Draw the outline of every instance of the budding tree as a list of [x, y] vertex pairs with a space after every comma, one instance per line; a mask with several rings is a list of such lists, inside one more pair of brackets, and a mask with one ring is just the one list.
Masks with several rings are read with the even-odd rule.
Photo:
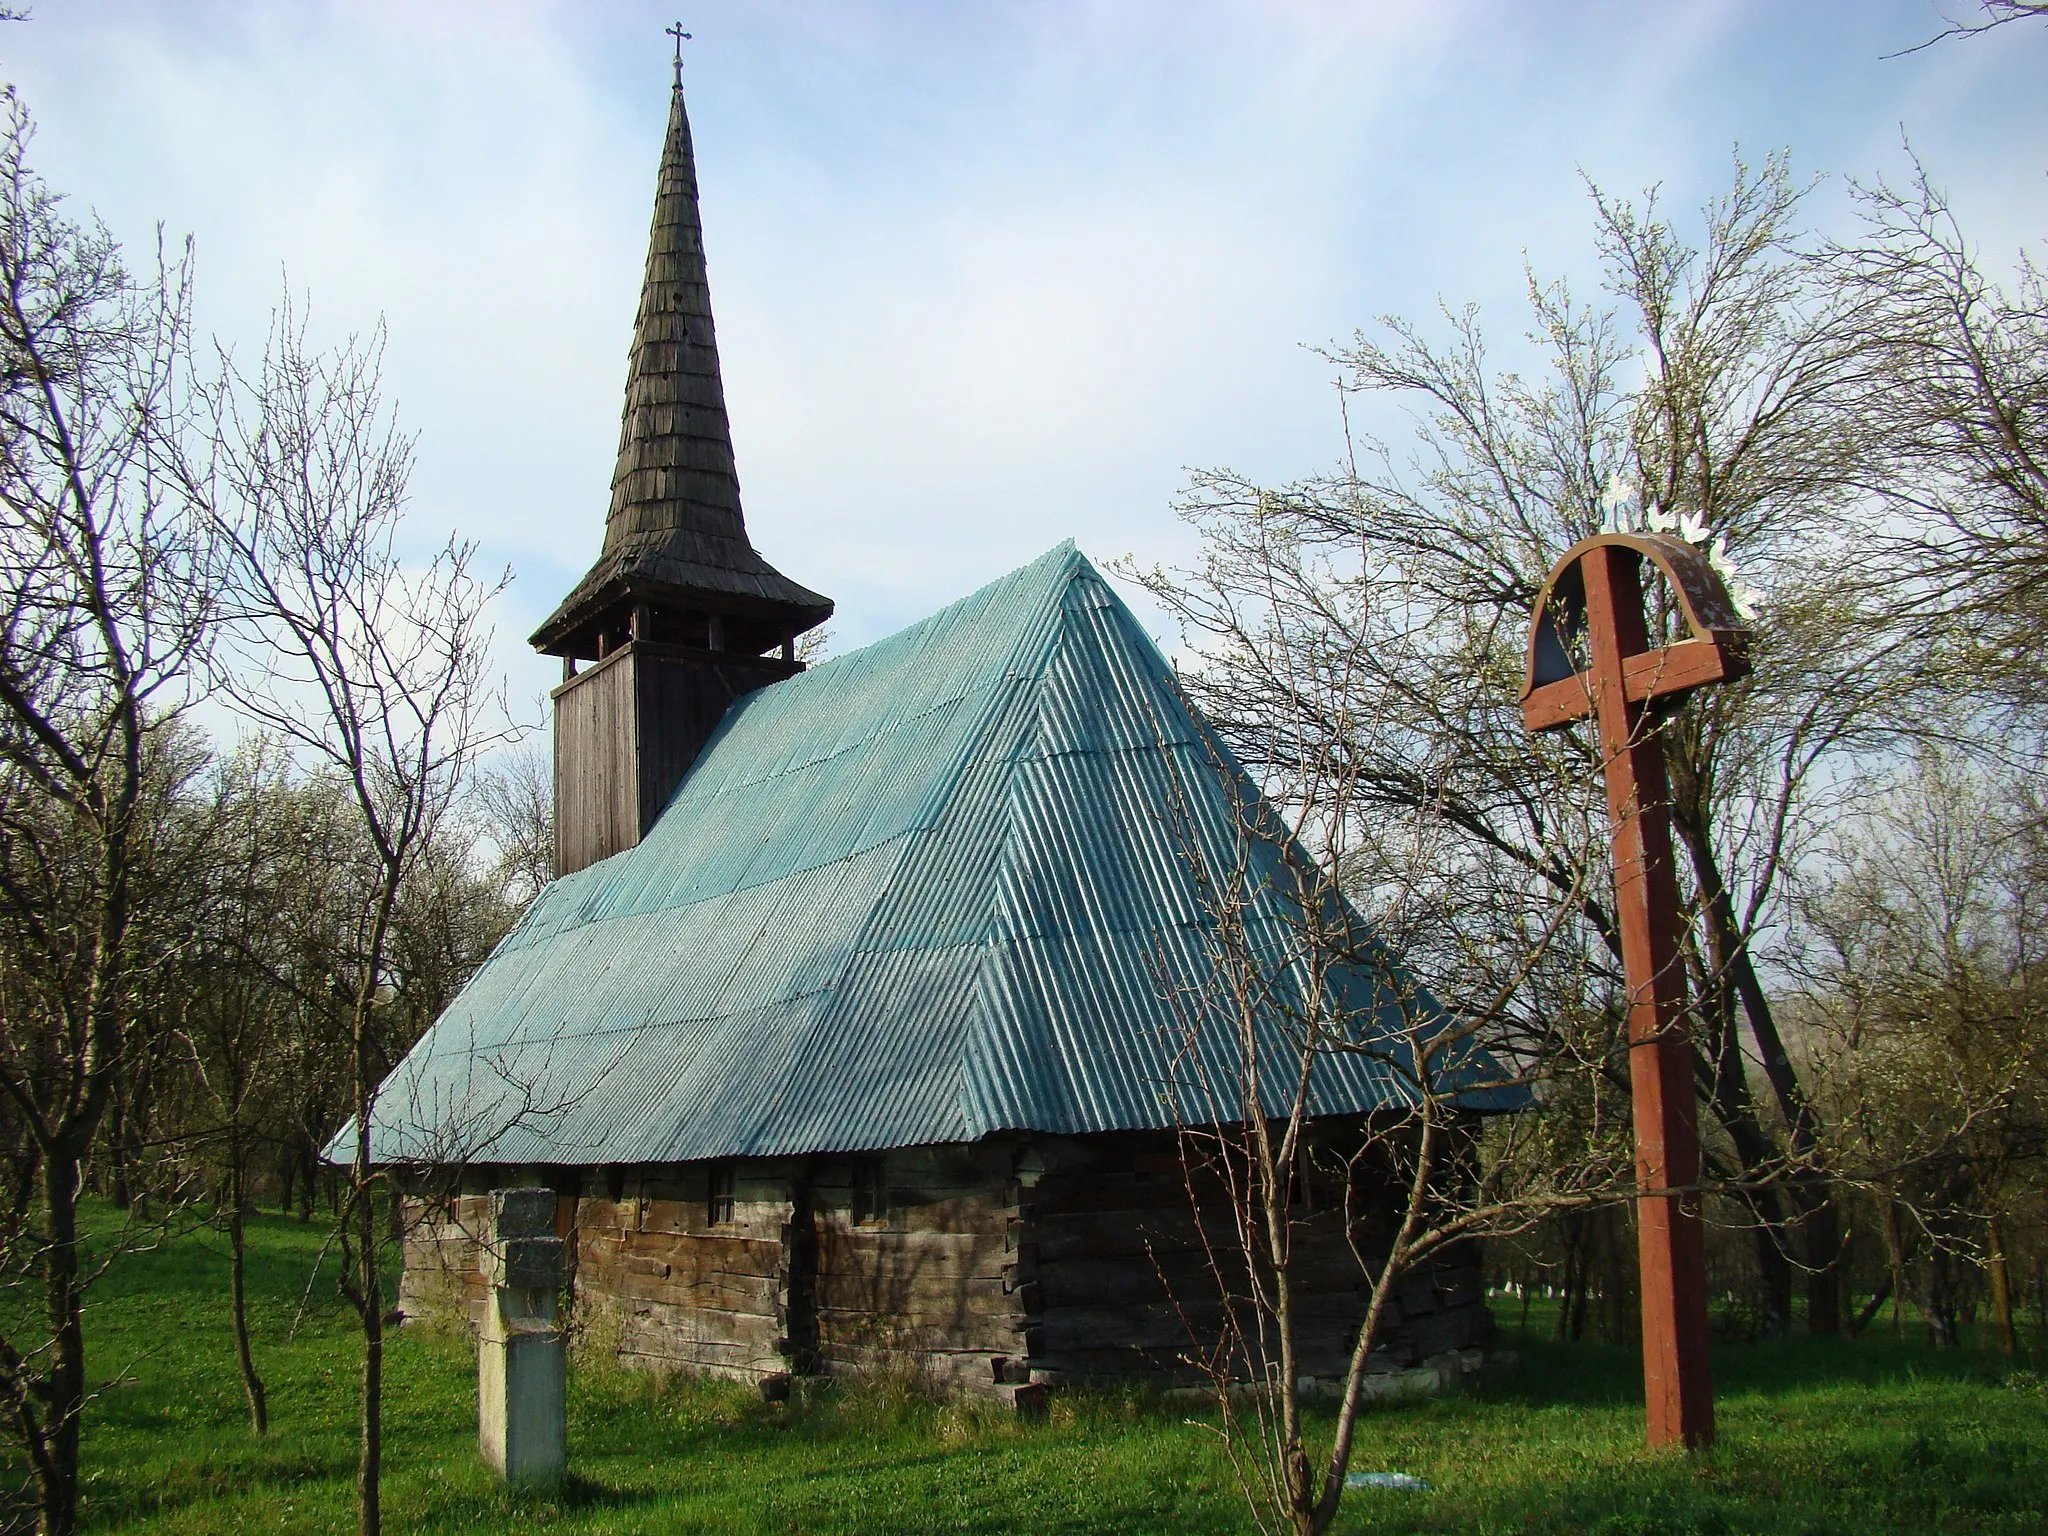
[[[252, 373], [233, 372], [215, 400], [222, 455], [219, 505], [230, 554], [231, 619], [221, 684], [243, 714], [343, 785], [360, 834], [363, 878], [340, 888], [349, 941], [338, 957], [332, 1024], [350, 1063], [350, 1109], [355, 1127], [368, 1125], [375, 1089], [403, 1042], [386, 1038], [386, 1003], [398, 987], [391, 963], [394, 925], [407, 891], [480, 754], [503, 738], [503, 710], [489, 671], [486, 608], [508, 579], [478, 576], [474, 546], [452, 540], [408, 562], [401, 523], [412, 460], [412, 439], [399, 432], [381, 390], [382, 332], [323, 353], [308, 349], [302, 323], [287, 306], [278, 316], [261, 362]], [[381, 1525], [383, 1298], [376, 1205], [380, 1183], [367, 1135], [354, 1135], [341, 1222], [343, 1289], [360, 1320], [364, 1344], [358, 1488], [361, 1536], [375, 1536]]]
[[[1590, 868], [1547, 899], [1520, 880], [1510, 922], [1493, 928], [1473, 919], [1498, 874], [1463, 858], [1433, 811], [1367, 823], [1358, 804], [1360, 742], [1392, 724], [1354, 719], [1349, 663], [1295, 623], [1268, 591], [1230, 596], [1231, 613], [1291, 670], [1294, 709], [1284, 720], [1286, 775], [1268, 775], [1266, 795], [1213, 739], [1211, 766], [1235, 815], [1226, 827], [1201, 812], [1217, 799], [1181, 784], [1171, 816], [1203, 910], [1204, 964], [1198, 977], [1168, 985], [1186, 1030], [1182, 1147], [1188, 1191], [1219, 1308], [1179, 1286], [1175, 1295], [1215, 1389], [1234, 1463], [1259, 1528], [1325, 1532], [1338, 1511], [1361, 1414], [1408, 1276], [1440, 1267], [1447, 1275], [1480, 1238], [1627, 1198], [1631, 1157], [1622, 1096], [1608, 1085], [1616, 1000], [1568, 941]], [[1327, 1386], [1338, 1402], [1335, 1426], [1320, 1440], [1302, 1410], [1301, 1386], [1325, 1370], [1334, 1343], [1342, 1356]], [[1562, 777], [1550, 786], [1555, 815], [1588, 818], [1587, 785]], [[1342, 1078], [1373, 1083], [1376, 1109], [1334, 1112]], [[1365, 623], [1358, 604], [1400, 597], [1353, 590], [1324, 611]], [[1330, 1268], [1349, 1265], [1349, 1279], [1331, 1289]], [[1357, 1315], [1331, 1297], [1363, 1297]]]
[[124, 1068], [139, 1002], [161, 953], [150, 925], [150, 783], [157, 742], [189, 701], [187, 681], [206, 639], [214, 572], [208, 531], [185, 496], [178, 462], [186, 418], [189, 270], [184, 256], [159, 257], [154, 273], [132, 274], [103, 226], [74, 221], [28, 163], [31, 118], [10, 86], [0, 100], [0, 663], [0, 1097], [11, 1166], [0, 1200], [0, 1270], [9, 1293], [0, 1327], [0, 1418], [25, 1454], [36, 1484], [38, 1529], [68, 1534], [77, 1524], [80, 1416], [87, 1398], [82, 1296], [92, 1274], [77, 1209], [81, 1174]]
[[[1443, 932], [1479, 948], [1492, 932], [1541, 932], [1559, 901], [1574, 914], [1552, 946], [1608, 986], [1618, 980], [1619, 948], [1597, 828], [1557, 786], [1591, 782], [1594, 746], [1567, 735], [1531, 747], [1516, 710], [1528, 616], [1548, 569], [1577, 540], [1612, 526], [1678, 531], [1737, 567], [1758, 619], [1751, 677], [1689, 706], [1664, 732], [1689, 923], [1686, 946], [1710, 1175], [1753, 1213], [1766, 1314], [1785, 1323], [1795, 1262], [1809, 1268], [1809, 1324], [1831, 1328], [1838, 1312], [1823, 1126], [1773, 1010], [1756, 947], [1784, 913], [1784, 873], [1841, 809], [1846, 771], [1918, 728], [1939, 672], [1924, 634], [1897, 624], [1858, 565], [1874, 516], [1866, 491], [1884, 430], [1863, 408], [1870, 337], [1853, 294], [1821, 263], [1797, 221], [1804, 194], [1778, 160], [1744, 168], [1687, 237], [1650, 195], [1632, 202], [1593, 191], [1594, 232], [1606, 269], [1606, 301], [1587, 306], [1560, 284], [1529, 281], [1531, 369], [1496, 365], [1474, 311], [1448, 311], [1438, 332], [1398, 319], [1331, 352], [1349, 401], [1390, 399], [1414, 410], [1416, 438], [1404, 452], [1358, 435], [1339, 470], [1273, 492], [1225, 470], [1199, 475], [1184, 510], [1205, 538], [1204, 564], [1151, 581], [1201, 657], [1188, 686], [1242, 760], [1287, 802], [1312, 771], [1295, 721], [1309, 718], [1346, 767], [1353, 849], [1427, 819], [1432, 853], [1470, 897], [1443, 914]], [[1341, 682], [1341, 709], [1301, 682], [1304, 657]], [[1417, 973], [1433, 977], [1425, 937]]]

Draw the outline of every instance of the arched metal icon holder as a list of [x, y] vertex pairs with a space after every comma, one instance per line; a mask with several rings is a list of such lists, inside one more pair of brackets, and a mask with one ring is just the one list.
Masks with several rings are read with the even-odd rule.
[[[1616, 903], [1629, 1005], [1628, 1030], [1635, 1133], [1647, 1437], [1650, 1446], [1704, 1447], [1714, 1439], [1714, 1407], [1708, 1353], [1703, 1235], [1697, 1190], [1700, 1159], [1691, 1049], [1686, 1036], [1679, 897], [1673, 859], [1667, 774], [1656, 721], [1695, 689], [1746, 675], [1748, 634], [1721, 580], [1701, 551], [1679, 538], [1655, 534], [1604, 534], [1579, 542], [1553, 568], [1533, 615], [1521, 711], [1531, 732], [1559, 729], [1586, 718], [1596, 722], [1612, 830]], [[1668, 645], [1651, 645], [1642, 574], [1646, 564], [1666, 578], [1686, 634]]]

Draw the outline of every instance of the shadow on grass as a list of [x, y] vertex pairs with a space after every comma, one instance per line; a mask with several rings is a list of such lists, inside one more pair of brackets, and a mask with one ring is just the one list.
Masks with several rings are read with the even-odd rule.
[[1932, 1349], [1917, 1341], [1796, 1337], [1715, 1349], [1719, 1444], [1704, 1454], [1650, 1453], [1642, 1445], [1640, 1362], [1634, 1351], [1595, 1343], [1564, 1344], [1509, 1336], [1518, 1365], [1464, 1395], [1409, 1411], [1381, 1410], [1361, 1428], [1360, 1468], [1377, 1459], [1430, 1480], [1433, 1491], [1409, 1497], [1347, 1499], [1349, 1530], [1549, 1533], [1784, 1533], [1788, 1536], [1859, 1536], [1871, 1532], [2040, 1532], [2048, 1529], [2048, 1394], [2039, 1377], [1987, 1352]]
[[571, 1470], [560, 1484], [552, 1486], [528, 1484], [505, 1485], [490, 1477], [483, 1485], [489, 1490], [483, 1503], [506, 1515], [534, 1524], [551, 1523], [573, 1515], [620, 1511], [654, 1503], [658, 1496], [650, 1490], [616, 1486]]
[[[862, 1532], [1220, 1533], [1246, 1524], [1211, 1412], [1118, 1390], [1060, 1394], [1042, 1424], [937, 1397], [904, 1380], [804, 1383], [787, 1404], [765, 1404], [751, 1388], [577, 1364], [570, 1388], [572, 1479], [557, 1491], [506, 1489], [477, 1460], [474, 1438], [475, 1358], [466, 1340], [405, 1328], [392, 1340], [385, 1366], [389, 1529], [475, 1533], [800, 1530]], [[2048, 1532], [2039, 1489], [2048, 1485], [2048, 1391], [1989, 1353], [1935, 1350], [1876, 1330], [1860, 1341], [1804, 1338], [1716, 1347], [1723, 1441], [1705, 1457], [1648, 1456], [1642, 1449], [1640, 1360], [1631, 1347], [1564, 1343], [1510, 1326], [1501, 1342], [1521, 1356], [1516, 1367], [1445, 1400], [1374, 1408], [1361, 1427], [1357, 1469], [1409, 1471], [1431, 1482], [1430, 1493], [1359, 1493], [1347, 1499], [1338, 1532], [1663, 1533]], [[226, 1321], [226, 1244], [203, 1231], [118, 1265], [88, 1322], [101, 1370], [133, 1358], [134, 1379], [97, 1400], [88, 1429], [88, 1523], [100, 1530], [345, 1529], [353, 1494], [357, 1342], [333, 1290], [331, 1254], [311, 1287], [312, 1316], [288, 1333], [327, 1232], [268, 1215], [249, 1228], [260, 1360], [272, 1385], [273, 1436], [248, 1440]], [[1311, 1422], [1326, 1436], [1330, 1421], [1320, 1405]]]
[[119, 1484], [96, 1478], [86, 1488], [92, 1526], [142, 1525], [225, 1499], [247, 1500], [251, 1494], [286, 1495], [307, 1487], [337, 1483], [354, 1477], [354, 1457], [251, 1441], [244, 1445], [210, 1447], [199, 1455], [154, 1460], [147, 1468], [148, 1477]]
[[[1989, 1351], [1962, 1348], [1936, 1349], [1920, 1341], [1867, 1336], [1860, 1339], [1792, 1334], [1776, 1340], [1714, 1346], [1712, 1368], [1717, 1398], [1803, 1393], [1839, 1385], [1873, 1386], [1925, 1381], [1952, 1381], [1997, 1385], [2013, 1370], [2034, 1368], [2033, 1351], [2010, 1361]], [[1597, 1341], [1561, 1342], [1507, 1330], [1503, 1345], [1518, 1356], [1512, 1368], [1482, 1376], [1473, 1391], [1484, 1400], [1546, 1406], [1642, 1403], [1641, 1355], [1634, 1349]]]

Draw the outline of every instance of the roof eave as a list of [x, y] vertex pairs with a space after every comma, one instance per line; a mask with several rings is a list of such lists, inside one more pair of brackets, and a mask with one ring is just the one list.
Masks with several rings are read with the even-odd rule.
[[529, 645], [544, 654], [565, 655], [577, 638], [609, 608], [639, 599], [697, 610], [785, 624], [793, 637], [826, 622], [836, 609], [832, 600], [813, 594], [815, 601], [776, 600], [667, 582], [627, 572], [598, 577], [594, 569], [547, 619], [529, 636]]

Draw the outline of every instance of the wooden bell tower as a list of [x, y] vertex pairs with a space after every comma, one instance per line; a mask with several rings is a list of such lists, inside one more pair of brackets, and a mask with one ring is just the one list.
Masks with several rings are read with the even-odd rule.
[[800, 671], [794, 640], [831, 616], [832, 601], [784, 577], [753, 549], [744, 525], [710, 305], [693, 150], [678, 59], [641, 299], [631, 349], [624, 416], [602, 551], [595, 565], [530, 639], [537, 650], [564, 658], [564, 682], [555, 691], [556, 874], [568, 874], [640, 842], [736, 697]]

